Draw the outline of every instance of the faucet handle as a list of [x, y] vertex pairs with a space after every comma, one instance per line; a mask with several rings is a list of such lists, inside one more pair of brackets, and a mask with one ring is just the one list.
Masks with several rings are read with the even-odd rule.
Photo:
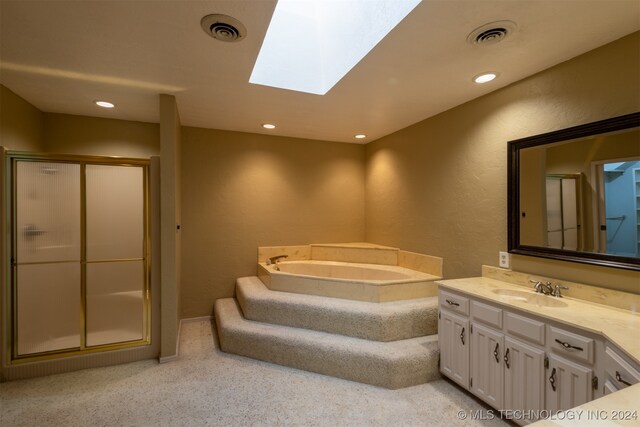
[[568, 290], [569, 289], [568, 287], [556, 284], [553, 291], [552, 295], [555, 297], [562, 297], [561, 290], [562, 289]]

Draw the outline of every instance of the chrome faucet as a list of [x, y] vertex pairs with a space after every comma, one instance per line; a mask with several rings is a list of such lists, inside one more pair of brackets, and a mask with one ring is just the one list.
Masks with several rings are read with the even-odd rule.
[[267, 259], [266, 261], [266, 265], [269, 265], [276, 264], [282, 259], [288, 258], [288, 255], [277, 255], [279, 256], [274, 256]]
[[[536, 293], [541, 293], [545, 295], [551, 295], [554, 293], [554, 289], [551, 284], [551, 282], [544, 282], [536, 280], [530, 280], [531, 283], [534, 283], [534, 288]], [[559, 289], [558, 292], [560, 292]]]

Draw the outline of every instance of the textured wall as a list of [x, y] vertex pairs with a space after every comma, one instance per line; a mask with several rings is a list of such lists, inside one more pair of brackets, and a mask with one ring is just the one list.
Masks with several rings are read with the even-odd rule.
[[160, 137], [158, 124], [82, 116], [53, 113], [44, 113], [44, 145], [46, 153], [54, 153], [145, 158], [160, 154]]
[[253, 134], [182, 127], [182, 284], [181, 301], [183, 318], [211, 315], [214, 299], [233, 296], [236, 278], [257, 274], [257, 246], [292, 245], [315, 243], [362, 241], [364, 237], [364, 147], [360, 145], [313, 141]]
[[[498, 251], [507, 249], [507, 141], [629, 113], [640, 110], [640, 32], [626, 37], [487, 95], [423, 121], [366, 145], [366, 237], [368, 242], [395, 246], [406, 250], [444, 257], [444, 277], [451, 278], [480, 275], [482, 264], [497, 265]], [[621, 270], [521, 256], [515, 256], [511, 267], [522, 271], [637, 292], [637, 273]]]
[[25, 100], [4, 86], [0, 84], [0, 146], [4, 146], [7, 150], [18, 151], [29, 151], [40, 152], [44, 151], [44, 122], [43, 113]]

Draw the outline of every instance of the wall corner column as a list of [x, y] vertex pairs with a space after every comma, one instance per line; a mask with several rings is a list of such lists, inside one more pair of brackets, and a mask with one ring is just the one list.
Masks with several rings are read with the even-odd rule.
[[179, 115], [176, 100], [174, 95], [160, 94], [160, 222], [161, 247], [160, 252], [160, 277], [161, 283], [160, 290], [160, 310], [161, 338], [159, 359], [161, 363], [171, 361], [177, 358], [177, 348], [179, 336], [180, 291], [180, 222], [181, 218], [180, 197], [180, 162], [181, 128]]

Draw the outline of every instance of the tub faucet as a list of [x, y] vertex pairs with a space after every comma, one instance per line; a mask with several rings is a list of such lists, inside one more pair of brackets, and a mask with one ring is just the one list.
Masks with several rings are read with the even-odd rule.
[[534, 283], [534, 288], [536, 292], [537, 293], [541, 293], [545, 295], [549, 295], [553, 294], [554, 290], [554, 289], [551, 284], [551, 282], [544, 282], [536, 280], [530, 280], [531, 283]]
[[279, 256], [274, 256], [269, 258], [266, 260], [266, 264], [269, 265], [276, 264], [282, 259], [288, 258], [288, 255], [277, 255]]

